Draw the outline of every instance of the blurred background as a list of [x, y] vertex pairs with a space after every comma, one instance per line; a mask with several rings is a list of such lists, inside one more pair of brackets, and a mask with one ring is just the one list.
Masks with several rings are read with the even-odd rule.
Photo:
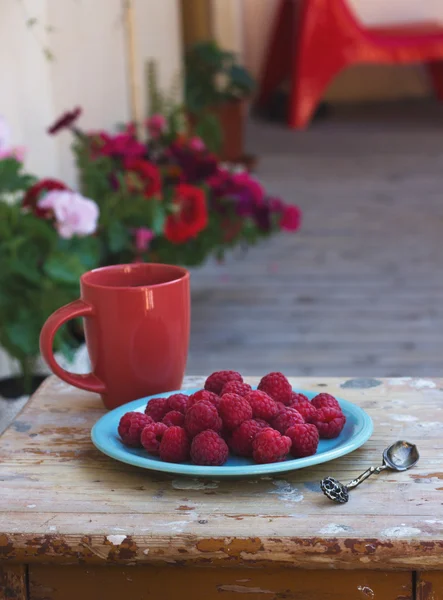
[[[109, 129], [133, 118], [137, 105], [144, 116], [149, 110], [148, 64], [155, 59], [160, 87], [168, 88], [183, 71], [183, 57], [197, 43], [213, 39], [221, 49], [232, 52], [258, 84], [246, 100], [244, 151], [237, 158], [270, 193], [300, 207], [304, 219], [299, 232], [271, 237], [246, 251], [240, 246], [220, 260], [209, 258], [202, 266], [192, 267], [192, 332], [188, 373], [201, 374], [229, 367], [255, 376], [276, 369], [295, 376], [428, 376], [440, 374], [443, 351], [443, 197], [443, 106], [439, 99], [439, 56], [443, 62], [443, 6], [440, 0], [336, 0], [319, 1], [241, 0], [93, 0], [2, 0], [0, 7], [0, 112], [10, 124], [15, 144], [26, 147], [25, 166], [39, 177], [56, 177], [75, 187], [77, 178], [69, 135], [47, 136], [46, 129], [62, 111], [81, 105], [83, 129]], [[3, 353], [0, 359], [0, 377], [9, 375], [15, 364]], [[354, 58], [349, 65], [341, 60], [350, 39]], [[311, 95], [318, 100], [309, 112], [305, 105]], [[132, 30], [124, 16], [129, 7], [132, 15]], [[297, 122], [295, 103], [301, 106]], [[323, 78], [316, 93], [319, 72]]]

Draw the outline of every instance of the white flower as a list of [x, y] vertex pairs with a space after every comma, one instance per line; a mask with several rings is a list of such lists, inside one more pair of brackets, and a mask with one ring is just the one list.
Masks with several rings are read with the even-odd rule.
[[0, 194], [0, 201], [10, 205], [20, 204], [22, 200], [24, 195], [24, 191], [22, 190], [17, 190], [19, 191], [12, 192], [8, 192]]
[[222, 73], [217, 73], [214, 78], [214, 83], [216, 90], [220, 92], [224, 92], [227, 88], [229, 84], [229, 77], [226, 73], [220, 72]]
[[84, 197], [77, 193], [65, 190], [55, 190], [47, 193], [37, 202], [40, 208], [53, 210], [56, 221], [56, 227], [59, 234], [62, 238], [69, 239], [76, 235], [83, 236], [92, 234], [96, 231], [99, 214], [99, 209], [96, 203], [92, 200]]

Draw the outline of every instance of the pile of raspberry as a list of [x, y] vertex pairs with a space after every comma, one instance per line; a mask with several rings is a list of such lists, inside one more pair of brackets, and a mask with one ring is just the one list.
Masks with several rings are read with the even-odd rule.
[[320, 393], [310, 401], [305, 395], [293, 392], [288, 379], [280, 372], [269, 373], [262, 378], [256, 391], [246, 384], [238, 372], [230, 371], [218, 371], [207, 377], [204, 388], [189, 396], [179, 393], [163, 398], [153, 398], [146, 406], [145, 413], [128, 412], [120, 420], [118, 431], [123, 443], [132, 447], [142, 447], [151, 455], [158, 456], [164, 461], [177, 463], [191, 461], [196, 465], [217, 466], [225, 464], [230, 452], [238, 456], [250, 458], [257, 463], [271, 463], [293, 458], [307, 457], [316, 453], [319, 439], [329, 439], [337, 437], [343, 429], [346, 419], [336, 399], [328, 393]]

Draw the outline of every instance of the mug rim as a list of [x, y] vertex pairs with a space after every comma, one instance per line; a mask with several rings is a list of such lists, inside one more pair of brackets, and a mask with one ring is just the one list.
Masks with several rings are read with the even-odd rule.
[[[145, 289], [159, 288], [171, 285], [180, 281], [189, 279], [190, 275], [189, 271], [183, 267], [176, 265], [161, 263], [129, 263], [123, 264], [110, 265], [90, 270], [81, 275], [80, 280], [81, 284], [91, 288], [113, 290], [137, 291]], [[124, 269], [141, 270], [148, 267], [161, 268], [170, 268], [177, 272], [177, 276], [170, 280], [164, 282], [137, 286], [137, 287], [125, 285], [106, 285], [88, 280], [94, 275], [105, 271], [126, 270]]]

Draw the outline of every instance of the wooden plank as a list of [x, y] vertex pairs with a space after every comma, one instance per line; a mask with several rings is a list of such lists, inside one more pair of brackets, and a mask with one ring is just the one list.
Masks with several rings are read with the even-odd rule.
[[[334, 462], [273, 477], [252, 478], [241, 481], [196, 481], [137, 469], [108, 458], [92, 447], [89, 428], [105, 412], [99, 397], [70, 387], [54, 377], [47, 379], [14, 424], [0, 438], [0, 557], [27, 563], [41, 562], [68, 563], [83, 561], [99, 564], [134, 563], [163, 565], [171, 562], [194, 565], [295, 565], [301, 568], [335, 568], [364, 570], [443, 569], [443, 522], [435, 516], [441, 514], [441, 491], [443, 487], [443, 379], [348, 380], [344, 378], [292, 378], [293, 387], [329, 392], [358, 404], [372, 416], [375, 426], [374, 435], [362, 448]], [[397, 438], [417, 442], [422, 460], [413, 470], [403, 473], [383, 473], [352, 493], [350, 503], [339, 507], [328, 502], [319, 490], [319, 479], [330, 474], [346, 482], [370, 466], [380, 464], [383, 448]], [[201, 387], [203, 378], [187, 378], [186, 387]], [[247, 378], [254, 385], [259, 378]]]
[[[176, 600], [191, 597], [195, 600], [208, 600], [221, 598], [229, 600], [265, 598], [271, 600], [285, 599], [292, 600], [364, 600], [375, 598], [386, 600], [412, 600], [412, 576], [408, 573], [381, 572], [373, 573], [365, 571], [316, 573], [307, 571], [271, 568], [265, 571], [260, 570], [225, 568], [221, 570], [196, 568], [174, 569], [170, 567], [152, 568], [147, 567], [141, 568], [60, 567], [56, 568], [40, 565], [32, 565], [30, 569], [30, 600], [96, 600], [100, 598], [136, 598], [140, 600], [156, 600], [162, 598]], [[188, 590], [188, 595], [184, 596], [184, 590]]]
[[443, 573], [439, 572], [422, 572], [417, 574], [416, 589], [416, 600], [443, 600]]
[[0, 600], [27, 600], [26, 569], [25, 565], [1, 564], [0, 562]]

